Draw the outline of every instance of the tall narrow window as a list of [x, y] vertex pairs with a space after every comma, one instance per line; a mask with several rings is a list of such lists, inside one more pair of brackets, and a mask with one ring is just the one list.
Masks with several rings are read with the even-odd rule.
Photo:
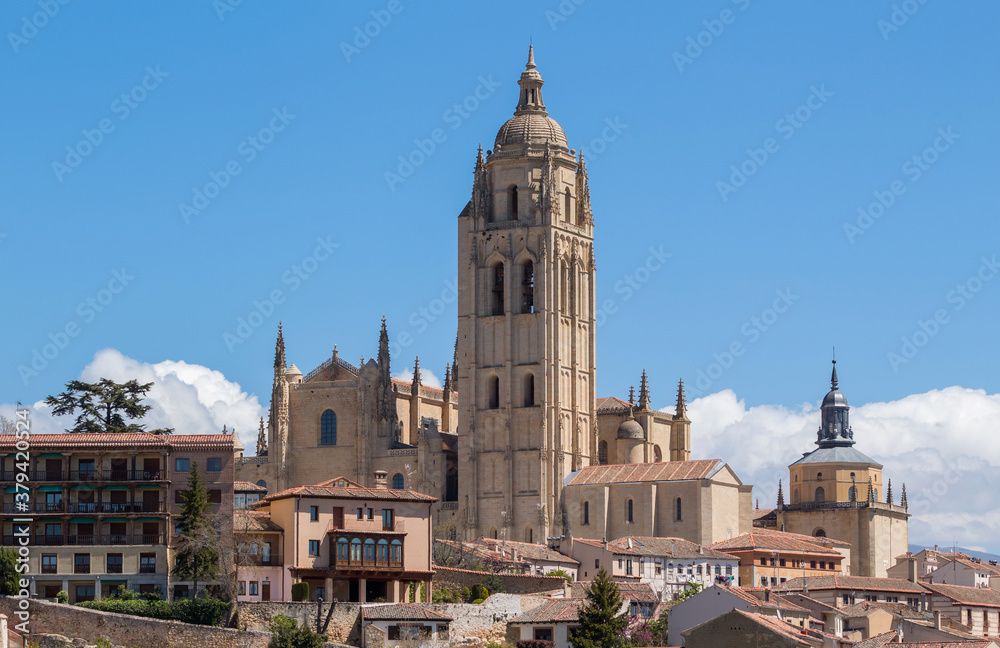
[[499, 378], [496, 376], [491, 376], [488, 380], [488, 409], [498, 409], [500, 402]]
[[508, 190], [509, 211], [511, 220], [518, 220], [518, 191], [516, 185], [511, 185]]
[[817, 487], [815, 491], [815, 497], [814, 501], [818, 503], [825, 502], [825, 489], [822, 487]]
[[336, 415], [333, 410], [328, 409], [324, 411], [321, 417], [321, 436], [320, 445], [336, 445], [337, 441], [337, 426]]
[[633, 514], [633, 500], [629, 498], [626, 502], [625, 522], [631, 523], [634, 521]]
[[682, 499], [678, 496], [675, 501], [675, 516], [676, 521], [682, 521]]
[[534, 313], [534, 305], [533, 301], [534, 295], [534, 280], [533, 263], [529, 260], [522, 265], [521, 297], [521, 313]]
[[560, 301], [562, 308], [563, 314], [568, 315], [570, 310], [569, 299], [569, 270], [565, 262], [561, 264], [560, 279]]
[[535, 386], [534, 375], [531, 373], [527, 373], [524, 378], [524, 387], [523, 385], [524, 393], [524, 407], [533, 407], [535, 404]]
[[493, 302], [492, 315], [503, 315], [505, 310], [504, 301], [504, 266], [501, 261], [493, 267]]
[[393, 475], [392, 482], [392, 488], [394, 489], [401, 490], [405, 488], [404, 482], [404, 478], [401, 473], [397, 473]]
[[570, 190], [567, 188], [565, 192], [564, 200], [565, 220], [571, 223], [573, 222], [572, 213], [572, 200]]
[[526, 528], [525, 535], [525, 541], [529, 543], [533, 543], [533, 530], [530, 526]]
[[608, 465], [608, 445], [606, 441], [603, 440], [598, 443], [598, 465]]
[[583, 508], [582, 525], [590, 525], [589, 514], [589, 501], [583, 501]]

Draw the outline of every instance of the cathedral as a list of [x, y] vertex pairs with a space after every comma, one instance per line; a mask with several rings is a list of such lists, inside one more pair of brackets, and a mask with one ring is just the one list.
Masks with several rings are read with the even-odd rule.
[[499, 128], [492, 150], [477, 151], [470, 199], [457, 217], [458, 313], [456, 348], [441, 389], [422, 384], [418, 358], [413, 364], [411, 382], [391, 377], [387, 324], [383, 318], [376, 355], [356, 366], [340, 357], [336, 346], [330, 358], [305, 375], [285, 358], [284, 332], [279, 324], [269, 418], [261, 423], [256, 456], [239, 459], [236, 479], [265, 485], [271, 493], [340, 476], [371, 486], [375, 471], [386, 471], [392, 488], [409, 488], [438, 497], [433, 524], [452, 525], [460, 537], [496, 537], [537, 543], [570, 530], [570, 519], [564, 489], [569, 477], [589, 466], [686, 461], [690, 460], [690, 426], [681, 382], [673, 415], [653, 408], [646, 371], [640, 377], [638, 399], [596, 396], [596, 358], [594, 225], [584, 155], [570, 148], [564, 130], [548, 113], [542, 97], [543, 82], [530, 47], [513, 116]]

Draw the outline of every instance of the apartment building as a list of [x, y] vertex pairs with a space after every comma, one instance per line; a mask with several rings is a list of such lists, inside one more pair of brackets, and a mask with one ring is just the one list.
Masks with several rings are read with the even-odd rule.
[[[438, 499], [412, 490], [388, 488], [386, 471], [374, 471], [375, 488], [369, 488], [340, 476], [312, 486], [298, 486], [266, 496], [250, 511], [243, 511], [237, 521], [236, 541], [239, 552], [237, 582], [240, 600], [292, 601], [292, 585], [299, 582], [309, 582], [309, 598], [348, 602], [406, 602], [408, 587], [423, 587], [425, 603], [431, 601], [432, 558], [431, 507]], [[245, 560], [255, 552], [259, 559]]]
[[174, 581], [170, 573], [172, 560], [171, 547], [183, 492], [196, 462], [210, 494], [211, 512], [217, 515], [223, 537], [231, 536], [234, 466], [234, 435], [225, 434], [202, 435], [104, 434], [88, 434], [39, 434], [28, 437], [28, 451], [18, 450], [15, 435], [0, 435], [0, 488], [3, 492], [0, 522], [4, 547], [28, 546], [30, 593], [52, 599], [61, 590], [68, 592], [70, 603], [103, 598], [123, 585], [137, 592], [159, 591], [164, 597], [189, 595], [190, 583]]
[[[729, 554], [739, 559], [739, 578], [737, 584], [746, 587], [774, 587], [794, 578], [837, 575], [841, 574], [844, 555], [840, 552], [806, 540], [807, 536], [755, 528], [753, 532], [744, 534], [710, 545], [711, 549]], [[820, 538], [822, 542], [828, 539]]]

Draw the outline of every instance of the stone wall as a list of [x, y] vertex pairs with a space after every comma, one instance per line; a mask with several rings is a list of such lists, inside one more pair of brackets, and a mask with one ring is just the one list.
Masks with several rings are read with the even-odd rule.
[[[263, 632], [268, 630], [271, 618], [279, 614], [295, 619], [300, 626], [307, 626], [315, 630], [318, 605], [314, 602], [244, 602], [239, 604], [237, 615], [238, 628]], [[360, 644], [360, 630], [359, 617], [360, 603], [337, 603], [326, 632], [330, 641], [358, 645]], [[329, 612], [329, 605], [324, 602], [321, 625]]]
[[[146, 648], [202, 648], [207, 645], [216, 648], [266, 648], [270, 638], [270, 633], [254, 632], [242, 632], [238, 630], [188, 624], [175, 621], [166, 621], [98, 611], [34, 599], [30, 603], [30, 629], [32, 633], [66, 634], [92, 642], [101, 637], [116, 645], [139, 646]], [[19, 599], [12, 597], [0, 597], [0, 611], [13, 620]]]
[[[503, 579], [504, 592], [510, 594], [533, 594], [563, 591], [566, 580], [560, 576], [542, 576], [519, 574], [497, 574]], [[442, 589], [455, 590], [460, 590], [464, 587], [471, 587], [482, 582], [483, 578], [489, 574], [485, 572], [443, 567], [434, 565], [433, 589], [438, 590]]]

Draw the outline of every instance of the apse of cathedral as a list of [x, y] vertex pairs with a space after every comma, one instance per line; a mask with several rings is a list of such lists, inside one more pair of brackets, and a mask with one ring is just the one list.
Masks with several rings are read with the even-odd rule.
[[673, 415], [653, 409], [648, 378], [642, 370], [638, 398], [597, 398], [596, 360], [594, 223], [584, 156], [570, 147], [563, 129], [548, 113], [542, 97], [543, 82], [530, 47], [513, 116], [500, 127], [491, 150], [479, 150], [475, 160], [471, 198], [457, 217], [459, 296], [456, 346], [441, 389], [422, 384], [418, 358], [413, 364], [411, 382], [391, 377], [387, 324], [383, 318], [376, 356], [353, 366], [334, 349], [332, 356], [306, 375], [285, 359], [284, 331], [279, 324], [270, 412], [261, 424], [256, 457], [243, 457], [237, 465], [237, 479], [265, 485], [271, 492], [341, 476], [372, 487], [374, 471], [387, 471], [391, 488], [410, 488], [437, 497], [434, 525], [452, 525], [469, 538], [502, 533], [507, 539], [539, 542], [570, 529], [562, 488], [571, 474], [593, 465], [690, 460], [690, 428], [681, 382]]

